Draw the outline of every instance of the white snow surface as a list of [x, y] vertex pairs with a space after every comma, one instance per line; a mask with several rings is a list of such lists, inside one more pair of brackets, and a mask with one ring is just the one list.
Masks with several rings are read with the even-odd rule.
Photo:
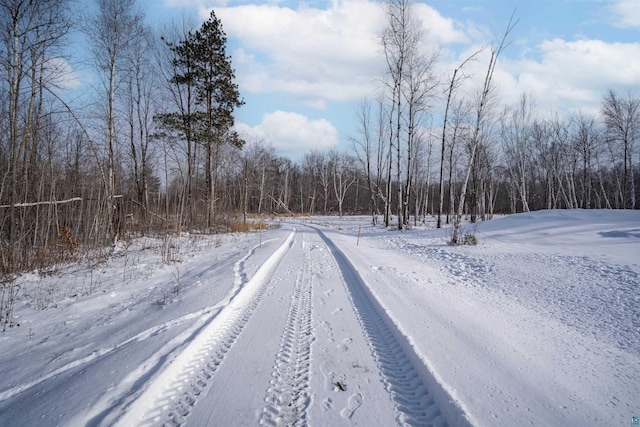
[[122, 244], [98, 263], [82, 262], [60, 266], [53, 271], [24, 274], [15, 279], [21, 288], [13, 319], [19, 324], [0, 334], [0, 425], [5, 426], [307, 425], [316, 426], [356, 425], [367, 426], [411, 425], [458, 426], [536, 425], [545, 426], [602, 426], [631, 425], [633, 416], [640, 416], [640, 211], [570, 210], [518, 214], [466, 226], [464, 232], [476, 234], [478, 246], [448, 246], [451, 229], [433, 229], [433, 222], [400, 232], [372, 226], [369, 217], [307, 217], [277, 221], [279, 228], [259, 233], [207, 236], [185, 235], [164, 240], [141, 238]]

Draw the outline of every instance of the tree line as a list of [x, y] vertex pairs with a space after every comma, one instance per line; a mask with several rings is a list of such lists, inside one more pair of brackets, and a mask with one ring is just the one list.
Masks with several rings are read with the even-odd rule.
[[[458, 228], [463, 214], [474, 220], [490, 218], [494, 214], [558, 208], [638, 208], [640, 99], [631, 93], [603, 93], [600, 114], [545, 115], [537, 109], [534, 99], [524, 94], [516, 105], [501, 105], [492, 75], [517, 21], [509, 22], [499, 42], [466, 58], [447, 76], [438, 76], [435, 71], [441, 52], [425, 47], [425, 35], [409, 0], [388, 0], [384, 5], [388, 23], [379, 37], [386, 68], [377, 92], [361, 102], [354, 115], [359, 131], [350, 137], [350, 150], [311, 151], [295, 162], [278, 154], [261, 140], [244, 141], [234, 130], [234, 111], [243, 104], [222, 25], [214, 12], [199, 26], [185, 20], [157, 31], [148, 27], [135, 0], [95, 0], [95, 11], [76, 26], [69, 0], [0, 0], [0, 270], [5, 275], [70, 256], [79, 248], [102, 248], [129, 234], [148, 234], [182, 230], [212, 232], [224, 231], [229, 221], [255, 214], [372, 214], [372, 221], [403, 229], [435, 215], [438, 227], [451, 223]], [[88, 96], [69, 99], [71, 79], [66, 67], [71, 37], [84, 40], [84, 59], [96, 77]], [[465, 68], [488, 56], [484, 80], [470, 79]]]
[[[471, 54], [444, 78], [433, 71], [441, 53], [437, 48], [427, 48], [422, 24], [415, 16], [412, 0], [386, 0], [385, 5], [387, 25], [380, 39], [387, 67], [377, 94], [362, 104], [358, 114], [360, 133], [354, 141], [366, 175], [373, 213], [383, 211], [385, 225], [389, 226], [392, 210], [398, 215], [394, 225], [401, 229], [429, 214], [436, 216], [436, 226], [453, 223], [452, 243], [459, 244], [461, 218], [466, 213], [472, 221], [490, 218], [496, 212], [511, 213], [542, 209], [573, 208], [600, 208], [637, 209], [638, 178], [640, 154], [636, 143], [640, 132], [640, 99], [632, 93], [619, 94], [612, 89], [603, 95], [598, 116], [579, 112], [564, 116], [538, 111], [535, 100], [524, 93], [516, 105], [502, 105], [494, 80], [494, 72], [500, 56], [510, 44], [510, 37], [519, 22], [512, 15], [499, 41]], [[471, 62], [487, 61], [483, 78], [471, 79], [467, 71]]]

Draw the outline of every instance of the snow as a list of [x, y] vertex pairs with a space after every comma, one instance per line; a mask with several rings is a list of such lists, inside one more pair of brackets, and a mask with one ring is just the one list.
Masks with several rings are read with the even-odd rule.
[[449, 247], [450, 229], [434, 229], [432, 223], [401, 232], [371, 226], [369, 217], [308, 217], [283, 219], [261, 237], [256, 233], [212, 236], [185, 235], [164, 240], [144, 238], [122, 243], [98, 262], [85, 261], [18, 277], [21, 288], [13, 319], [20, 324], [0, 334], [0, 425], [387, 425], [629, 425], [640, 410], [640, 211], [571, 210], [538, 212], [508, 216], [466, 227], [463, 232], [477, 235], [478, 246]]

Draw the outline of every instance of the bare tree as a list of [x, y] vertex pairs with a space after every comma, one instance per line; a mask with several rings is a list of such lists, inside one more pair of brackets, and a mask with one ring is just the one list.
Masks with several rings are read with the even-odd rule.
[[433, 68], [439, 55], [437, 50], [428, 55], [417, 52], [407, 58], [407, 71], [405, 77], [406, 82], [404, 86], [403, 96], [406, 104], [406, 151], [407, 161], [405, 171], [403, 214], [404, 226], [408, 225], [409, 211], [409, 202], [415, 167], [413, 163], [416, 156], [417, 143], [423, 136], [424, 121], [426, 116], [432, 108], [431, 102], [435, 96], [435, 89], [440, 83], [433, 73]]
[[274, 180], [272, 167], [275, 151], [273, 147], [265, 145], [264, 141], [260, 140], [249, 141], [243, 150], [242, 156], [244, 165], [243, 184], [246, 188], [245, 193], [245, 212], [256, 212], [259, 214], [263, 213], [263, 208], [267, 194], [268, 184]]
[[153, 118], [156, 114], [158, 107], [157, 89], [158, 85], [152, 67], [152, 59], [150, 52], [154, 51], [151, 31], [147, 28], [142, 28], [139, 43], [133, 46], [128, 53], [127, 69], [125, 79], [124, 101], [127, 113], [126, 120], [129, 133], [129, 156], [132, 163], [132, 169], [131, 173], [136, 197], [136, 203], [141, 207], [141, 222], [146, 225], [148, 221], [150, 205], [149, 196], [149, 188], [153, 173], [151, 157], [151, 136], [153, 132]]
[[415, 148], [416, 156], [413, 165], [413, 171], [412, 175], [414, 182], [412, 185], [414, 202], [414, 226], [419, 221], [425, 221], [426, 214], [430, 211], [429, 207], [431, 191], [431, 178], [432, 158], [434, 141], [427, 130], [423, 129], [419, 136], [415, 141]]
[[182, 61], [176, 47], [181, 41], [187, 39], [189, 35], [196, 27], [196, 18], [184, 15], [163, 29], [162, 43], [157, 44], [156, 58], [158, 71], [161, 75], [163, 86], [161, 104], [164, 109], [158, 113], [155, 117], [159, 127], [158, 136], [164, 144], [171, 140], [173, 150], [177, 144], [183, 160], [183, 166], [187, 169], [183, 173], [184, 177], [180, 200], [180, 210], [178, 216], [178, 222], [184, 226], [196, 226], [197, 195], [195, 193], [195, 185], [197, 178], [197, 161], [198, 153], [195, 135], [195, 124], [193, 118], [196, 101], [196, 93], [193, 80], [182, 76], [189, 76], [193, 71], [194, 66], [190, 60]]
[[593, 207], [592, 197], [594, 193], [593, 182], [593, 173], [592, 169], [594, 156], [599, 144], [600, 140], [599, 130], [597, 128], [595, 118], [587, 116], [581, 113], [576, 113], [572, 118], [573, 128], [571, 141], [573, 150], [581, 163], [580, 192], [579, 202], [578, 206], [584, 209], [589, 209]]
[[568, 165], [567, 154], [570, 136], [569, 127], [568, 123], [556, 115], [549, 123], [549, 143], [547, 147], [542, 146], [542, 151], [538, 152], [539, 157], [543, 159], [548, 170], [548, 195], [547, 205], [548, 209], [556, 208], [564, 204], [565, 207], [569, 208], [573, 206], [572, 199], [568, 190], [570, 179], [569, 175], [567, 171]]
[[383, 201], [386, 212], [387, 199], [384, 194], [383, 181], [385, 174], [387, 154], [386, 144], [387, 140], [385, 136], [386, 131], [384, 115], [384, 105], [382, 99], [378, 98], [373, 106], [371, 100], [367, 99], [362, 100], [358, 107], [356, 114], [359, 127], [359, 136], [350, 138], [357, 159], [360, 164], [366, 179], [373, 225], [377, 225], [377, 216], [380, 211], [379, 200]]
[[487, 73], [485, 77], [483, 87], [478, 97], [475, 111], [476, 115], [475, 124], [472, 131], [470, 143], [471, 145], [471, 152], [468, 167], [464, 178], [462, 182], [462, 186], [460, 194], [460, 199], [457, 212], [454, 218], [454, 229], [452, 237], [452, 244], [460, 244], [460, 232], [461, 220], [465, 201], [468, 182], [477, 149], [482, 139], [481, 129], [485, 124], [486, 117], [489, 110], [493, 86], [492, 82], [495, 69], [497, 62], [499, 56], [506, 47], [506, 39], [517, 23], [513, 21], [513, 16], [509, 22], [499, 45], [496, 49], [492, 48]]
[[327, 213], [329, 198], [329, 190], [331, 174], [331, 169], [330, 160], [326, 152], [313, 151], [309, 154], [313, 158], [314, 172], [319, 178], [323, 193], [323, 214]]
[[370, 212], [372, 216], [373, 225], [377, 224], [377, 192], [374, 187], [374, 154], [377, 147], [374, 140], [371, 105], [370, 100], [365, 98], [360, 103], [356, 112], [356, 117], [359, 127], [359, 137], [350, 137], [357, 159], [365, 173], [365, 177], [369, 194]]
[[341, 218], [343, 214], [343, 206], [346, 195], [349, 189], [354, 183], [356, 180], [356, 175], [353, 166], [353, 160], [343, 153], [339, 153], [335, 150], [331, 150], [328, 155], [331, 168], [332, 181], [334, 191], [338, 205], [338, 211]]
[[[3, 134], [0, 138], [2, 149], [2, 175], [0, 179], [0, 205], [8, 207], [0, 210], [0, 238], [6, 239], [7, 248], [0, 244], [0, 269], [7, 271], [27, 266], [30, 258], [31, 249], [26, 238], [30, 225], [37, 216], [23, 208], [18, 209], [16, 205], [34, 202], [31, 198], [43, 195], [42, 169], [39, 160], [41, 133], [43, 126], [43, 119], [50, 111], [45, 111], [45, 93], [55, 87], [60, 78], [59, 64], [65, 62], [59, 51], [71, 24], [67, 15], [68, 1], [50, 0], [34, 1], [0, 0], [0, 92], [4, 93], [2, 119]], [[31, 243], [40, 238], [40, 234], [31, 232]]]
[[[628, 99], [623, 99], [617, 95], [615, 91], [610, 90], [603, 99], [601, 111], [604, 117], [607, 130], [607, 137], [609, 144], [618, 146], [617, 150], [621, 151], [622, 169], [622, 175], [619, 191], [620, 207], [636, 209], [636, 202], [634, 168], [635, 143], [640, 133], [640, 98], [633, 98], [629, 92]], [[615, 162], [619, 159], [611, 159]]]
[[117, 89], [126, 68], [125, 62], [129, 51], [140, 42], [143, 33], [142, 20], [142, 14], [136, 8], [136, 0], [96, 0], [98, 8], [96, 15], [87, 20], [83, 30], [90, 40], [94, 60], [98, 70], [104, 78], [103, 82], [107, 101], [106, 121], [107, 125], [107, 148], [106, 171], [107, 178], [106, 199], [106, 234], [113, 239], [117, 239], [120, 224], [116, 214], [116, 196], [118, 192], [116, 186], [116, 153], [118, 149], [116, 135], [116, 103]]
[[451, 218], [454, 214], [455, 210], [456, 177], [459, 159], [463, 156], [465, 142], [469, 140], [471, 131], [469, 121], [473, 105], [469, 102], [460, 99], [451, 109], [450, 126], [448, 126], [450, 136], [446, 138], [448, 142], [446, 146], [447, 153], [448, 173], [448, 192], [448, 207], [446, 221], [447, 225], [451, 222]]
[[454, 93], [461, 85], [466, 76], [463, 71], [464, 66], [469, 62], [475, 59], [482, 50], [478, 50], [467, 58], [454, 70], [446, 93], [447, 95], [444, 116], [442, 138], [440, 164], [439, 195], [440, 197], [437, 218], [437, 228], [441, 228], [442, 224], [441, 219], [444, 202], [444, 168], [445, 162], [446, 140], [449, 114], [451, 103], [453, 99]]
[[531, 165], [534, 124], [536, 113], [536, 106], [526, 94], [522, 94], [518, 104], [510, 107], [505, 107], [500, 120], [501, 128], [500, 132], [504, 154], [506, 159], [509, 163], [507, 167], [522, 204], [522, 211], [529, 212], [527, 180]]
[[319, 179], [315, 165], [314, 151], [304, 154], [301, 165], [302, 170], [306, 177], [306, 190], [305, 194], [301, 195], [301, 198], [308, 197], [309, 199], [309, 213], [314, 214], [317, 210], [318, 188], [318, 181]]
[[403, 215], [403, 188], [401, 184], [403, 145], [402, 137], [403, 133], [403, 118], [406, 108], [404, 100], [403, 87], [411, 58], [415, 57], [418, 53], [419, 43], [422, 37], [420, 22], [412, 11], [411, 0], [388, 0], [385, 4], [385, 10], [387, 18], [387, 26], [382, 34], [381, 41], [387, 65], [387, 74], [389, 78], [390, 97], [392, 106], [389, 118], [390, 122], [390, 145], [395, 146], [396, 156], [396, 181], [398, 185], [397, 202], [398, 228], [402, 229], [404, 224]]

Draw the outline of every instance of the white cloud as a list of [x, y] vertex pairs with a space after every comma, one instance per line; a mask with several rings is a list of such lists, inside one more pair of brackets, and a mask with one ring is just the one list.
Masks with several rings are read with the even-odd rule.
[[423, 3], [414, 3], [418, 16], [422, 21], [426, 37], [430, 40], [434, 41], [439, 45], [460, 44], [469, 42], [469, 37], [460, 29], [455, 27], [461, 27], [454, 20], [444, 17], [434, 8]]
[[[252, 93], [272, 93], [281, 92], [293, 95], [304, 105], [325, 108], [327, 101], [353, 101], [373, 93], [384, 68], [379, 39], [386, 22], [384, 11], [381, 3], [368, 0], [343, 0], [332, 2], [326, 10], [302, 5], [295, 9], [274, 5], [243, 5], [216, 9], [216, 14], [222, 20], [225, 32], [241, 45], [232, 55], [239, 85], [246, 91]], [[456, 22], [440, 15], [433, 7], [416, 2], [416, 12], [423, 22], [426, 36], [430, 44], [446, 45], [468, 42], [468, 38]]]
[[262, 140], [275, 148], [280, 155], [295, 157], [299, 156], [313, 149], [325, 150], [338, 145], [338, 133], [335, 127], [326, 119], [311, 120], [305, 116], [297, 113], [280, 111], [264, 114], [261, 124], [251, 127], [242, 123], [236, 124], [236, 129], [240, 136], [247, 140]]
[[[374, 94], [384, 69], [379, 38], [386, 21], [382, 3], [371, 0], [333, 0], [322, 9], [303, 3], [294, 8], [273, 4], [229, 6], [215, 9], [235, 49], [232, 55], [239, 85], [244, 93], [275, 94], [320, 110], [326, 109], [331, 101], [352, 101]], [[510, 103], [517, 101], [522, 92], [534, 96], [542, 110], [567, 111], [576, 109], [597, 110], [603, 93], [609, 88], [625, 91], [640, 88], [640, 43], [611, 43], [590, 39], [570, 41], [557, 39], [536, 42], [515, 40], [501, 56], [494, 76], [501, 102]], [[438, 45], [445, 51], [435, 68], [437, 73], [446, 77], [471, 53], [494, 38], [488, 28], [472, 21], [462, 22], [445, 17], [432, 7], [422, 3], [416, 3], [416, 10], [423, 23], [428, 46]], [[619, 25], [640, 26], [637, 0], [618, 0], [608, 10], [617, 13]], [[464, 71], [474, 77], [464, 84], [466, 96], [473, 97], [473, 89], [485, 76], [489, 50], [477, 61], [467, 65]], [[266, 116], [259, 130], [264, 131], [270, 117]]]
[[292, 94], [306, 104], [322, 106], [328, 100], [340, 101], [357, 99], [370, 93], [376, 79], [380, 74], [381, 59], [379, 55], [378, 36], [384, 23], [384, 17], [379, 4], [363, 0], [350, 0], [333, 3], [329, 9], [312, 8], [302, 5], [295, 9], [273, 5], [245, 5], [216, 9], [216, 14], [222, 21], [226, 33], [240, 44], [241, 48], [233, 53], [233, 59], [240, 87], [255, 93], [283, 92]]
[[597, 110], [603, 94], [608, 88], [616, 88], [624, 90], [640, 87], [640, 43], [608, 43], [598, 40], [580, 40], [571, 42], [560, 39], [546, 40], [538, 46], [542, 56], [540, 61], [523, 60], [504, 64], [508, 72], [517, 77], [520, 92], [532, 93], [538, 99], [540, 104], [551, 105], [556, 109], [576, 109]]
[[58, 57], [52, 57], [47, 60], [44, 72], [45, 74], [45, 79], [49, 81], [54, 86], [62, 90], [70, 90], [78, 88], [81, 84], [78, 76], [71, 66], [64, 58]]
[[626, 28], [640, 27], [640, 2], [637, 0], [616, 0], [608, 7], [612, 17], [612, 24], [617, 27]]
[[[561, 39], [541, 41], [527, 56], [522, 57], [520, 51], [509, 46], [499, 57], [493, 80], [497, 92], [495, 99], [502, 105], [510, 105], [518, 102], [521, 94], [525, 93], [535, 99], [541, 114], [547, 114], [551, 112], [570, 113], [579, 110], [591, 114], [598, 113], [603, 95], [610, 88], [624, 94], [629, 90], [637, 96], [640, 85], [640, 43], [609, 43], [599, 40], [583, 40], [569, 41]], [[486, 74], [490, 52], [488, 47], [478, 56], [477, 60], [466, 64], [463, 75], [470, 77], [457, 94], [472, 99], [481, 86]], [[450, 79], [453, 70], [466, 58], [480, 47], [476, 46], [467, 48], [454, 59], [446, 58], [437, 66], [437, 70]]]

